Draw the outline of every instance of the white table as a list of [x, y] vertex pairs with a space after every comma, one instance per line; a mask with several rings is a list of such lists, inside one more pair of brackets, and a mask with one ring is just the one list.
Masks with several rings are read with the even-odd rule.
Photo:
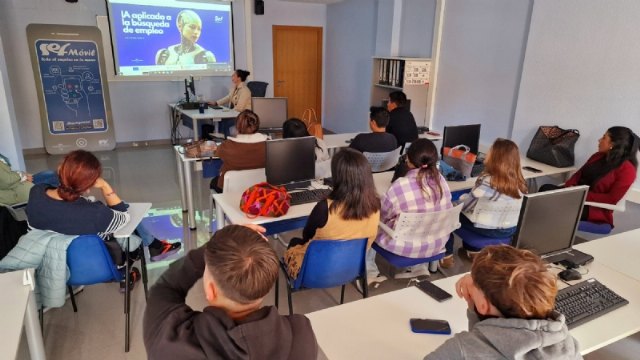
[[4, 294], [0, 298], [0, 307], [2, 322], [0, 329], [0, 358], [5, 359], [15, 359], [16, 357], [23, 329], [24, 328], [26, 335], [31, 359], [35, 360], [46, 359], [41, 329], [39, 321], [38, 312], [35, 297], [30, 285], [25, 285], [23, 281], [25, 273], [29, 273], [31, 281], [35, 281], [33, 269], [28, 269], [0, 274], [0, 288]]
[[214, 122], [215, 133], [219, 133], [219, 122], [225, 118], [234, 118], [238, 116], [240, 112], [224, 107], [221, 109], [215, 109], [209, 108], [205, 109], [204, 113], [200, 113], [199, 109], [189, 110], [185, 110], [173, 103], [168, 105], [172, 111], [174, 110], [178, 113], [191, 119], [193, 123], [194, 140], [199, 140], [199, 130], [198, 121], [205, 120], [210, 120]]
[[[344, 147], [348, 147], [351, 140], [360, 133], [342, 133], [340, 134], [327, 134], [322, 137], [325, 143], [330, 151], [334, 151], [340, 148]], [[419, 134], [419, 138], [425, 138], [434, 141], [441, 140], [443, 136], [439, 135], [433, 135], [426, 133]]]
[[636, 229], [630, 231], [593, 240], [574, 246], [574, 248], [594, 256], [595, 260], [612, 268], [628, 276], [640, 281], [640, 261], [638, 257], [640, 254], [640, 229]]
[[181, 196], [181, 202], [182, 210], [188, 212], [188, 225], [191, 230], [196, 230], [195, 213], [195, 208], [193, 202], [193, 184], [192, 180], [193, 164], [198, 161], [217, 159], [217, 157], [211, 157], [191, 158], [186, 156], [183, 151], [183, 147], [180, 145], [175, 145], [174, 148], [178, 173], [178, 178]]
[[[455, 295], [455, 283], [462, 275], [451, 277], [433, 282], [446, 291], [454, 295], [453, 299], [439, 303], [415, 288], [403, 289], [311, 313], [306, 315], [310, 320], [319, 344], [327, 358], [334, 360], [347, 359], [421, 359], [452, 336], [439, 335], [416, 334], [410, 331], [409, 318], [418, 318], [446, 319], [451, 324], [452, 334], [467, 330], [466, 303]], [[620, 295], [629, 300], [630, 304], [571, 330], [571, 334], [578, 340], [583, 355], [640, 331], [640, 282], [595, 261], [589, 265], [589, 277], [594, 277]]]

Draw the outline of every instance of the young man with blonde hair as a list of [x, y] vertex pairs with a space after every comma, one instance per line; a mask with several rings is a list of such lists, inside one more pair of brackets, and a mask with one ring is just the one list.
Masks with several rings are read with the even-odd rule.
[[[317, 359], [318, 347], [309, 320], [302, 315], [281, 316], [274, 306], [262, 306], [263, 300], [273, 286], [279, 274], [279, 265], [277, 256], [264, 237], [255, 230], [264, 231], [262, 227], [252, 226], [229, 225], [215, 233], [207, 244], [190, 252], [182, 259], [172, 264], [151, 289], [144, 317], [144, 341], [149, 359]], [[202, 277], [204, 292], [209, 305], [201, 311], [194, 311], [184, 302], [190, 288]]]
[[529, 251], [502, 245], [485, 247], [476, 257], [472, 265], [471, 274], [463, 276], [456, 284], [456, 292], [468, 302], [469, 331], [459, 333], [424, 358], [428, 360], [442, 359], [582, 359], [577, 342], [569, 333], [563, 315], [553, 310], [557, 291], [556, 276], [549, 271], [546, 264], [536, 255]]

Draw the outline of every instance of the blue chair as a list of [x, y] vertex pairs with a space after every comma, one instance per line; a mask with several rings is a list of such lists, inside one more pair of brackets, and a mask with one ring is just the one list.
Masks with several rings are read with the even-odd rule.
[[510, 245], [512, 241], [512, 237], [494, 238], [483, 236], [463, 227], [462, 227], [455, 231], [455, 234], [459, 236], [462, 240], [464, 249], [469, 251], [476, 252], [481, 251], [484, 247], [492, 245], [499, 245], [503, 244]]
[[597, 223], [586, 221], [580, 221], [578, 228], [579, 231], [587, 232], [597, 234], [601, 234], [605, 235], [610, 233], [612, 230], [612, 226], [607, 223]]
[[260, 81], [250, 81], [246, 84], [249, 89], [251, 93], [252, 97], [265, 97], [267, 88], [269, 83]]
[[[411, 258], [398, 255], [391, 252], [381, 247], [375, 242], [372, 246], [378, 254], [379, 254], [388, 262], [392, 265], [398, 268], [404, 268], [412, 266], [419, 265], [425, 263], [432, 263], [444, 258], [445, 254], [444, 252], [427, 258]], [[436, 270], [432, 270], [435, 272]]]
[[[67, 282], [68, 289], [74, 312], [77, 312], [77, 307], [73, 291], [72, 286], [90, 285], [107, 282], [118, 282], [125, 279], [125, 291], [124, 298], [126, 322], [125, 323], [125, 352], [129, 352], [130, 307], [130, 292], [129, 283], [130, 279], [129, 256], [128, 252], [126, 253], [125, 268], [125, 276], [118, 270], [110, 255], [104, 242], [101, 238], [96, 235], [85, 235], [77, 237], [73, 240], [67, 249], [67, 265], [70, 272], [70, 276]], [[145, 287], [145, 299], [147, 294], [147, 284], [146, 263], [144, 253], [141, 257], [142, 276]]]
[[[501, 229], [505, 229], [512, 228], [518, 225], [519, 218], [522, 205], [522, 201], [496, 201], [486, 198], [480, 198], [476, 204], [473, 213], [469, 219], [477, 225], [483, 225], [488, 228]], [[466, 250], [476, 252], [489, 245], [511, 244], [512, 236], [498, 238], [494, 238], [483, 236], [463, 227], [454, 232], [462, 239], [463, 246]]]
[[[309, 243], [297, 278], [293, 279], [288, 275], [287, 266], [283, 261], [279, 262], [287, 282], [287, 290], [289, 314], [293, 315], [292, 292], [314, 288], [330, 288], [342, 285], [341, 292], [340, 305], [344, 302], [345, 285], [355, 280], [361, 281], [364, 299], [368, 296], [365, 255], [367, 248], [367, 238], [362, 239], [344, 240], [314, 240]], [[275, 286], [275, 304], [278, 308], [279, 288], [279, 277]]]

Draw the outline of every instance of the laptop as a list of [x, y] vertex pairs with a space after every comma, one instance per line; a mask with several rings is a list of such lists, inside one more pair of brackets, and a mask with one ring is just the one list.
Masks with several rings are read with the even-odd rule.
[[549, 263], [557, 263], [561, 262], [568, 267], [577, 267], [593, 261], [593, 257], [572, 248], [589, 186], [575, 186], [551, 191], [525, 195], [519, 217], [518, 229], [513, 239], [513, 245], [518, 248], [530, 250], [539, 255]]

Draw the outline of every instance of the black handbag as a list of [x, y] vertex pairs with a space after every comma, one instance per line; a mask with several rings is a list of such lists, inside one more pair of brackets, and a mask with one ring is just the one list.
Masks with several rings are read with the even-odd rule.
[[532, 140], [527, 153], [528, 158], [556, 167], [569, 167], [574, 165], [575, 158], [574, 147], [580, 135], [578, 130], [574, 129], [563, 129], [557, 126], [540, 126]]

